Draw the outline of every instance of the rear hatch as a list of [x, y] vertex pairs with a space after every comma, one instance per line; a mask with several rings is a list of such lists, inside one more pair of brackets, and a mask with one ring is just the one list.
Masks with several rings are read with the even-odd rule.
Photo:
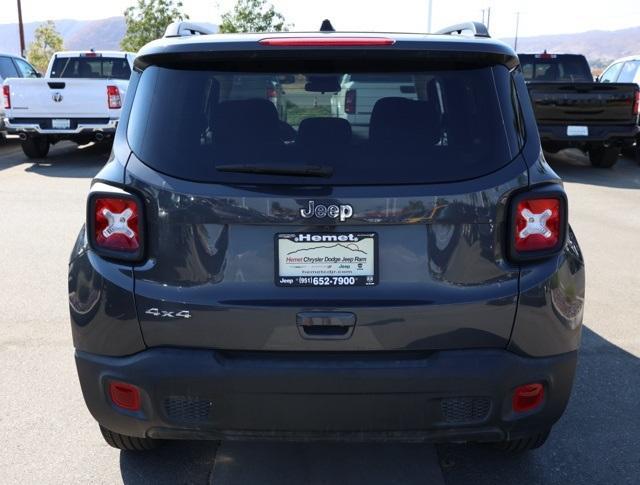
[[528, 86], [536, 117], [539, 123], [565, 123], [569, 122], [615, 124], [634, 124], [637, 120], [637, 115], [634, 111], [638, 86], [631, 83], [588, 83], [584, 82], [574, 83], [559, 82], [547, 83], [532, 82]]
[[[146, 260], [135, 268], [136, 302], [144, 338], [148, 346], [181, 346], [239, 350], [393, 351], [506, 346], [517, 307], [519, 268], [504, 260], [505, 203], [511, 193], [527, 185], [526, 167], [519, 154], [518, 113], [509, 68], [496, 63], [505, 56], [485, 56], [481, 66], [477, 54], [451, 62], [451, 54], [401, 62], [402, 54], [361, 62], [362, 50], [325, 51], [300, 49], [272, 56], [217, 56], [141, 59], [142, 74], [134, 73], [135, 94], [126, 133], [133, 152], [127, 165], [127, 185], [145, 201]], [[366, 130], [355, 130], [331, 108], [330, 93], [339, 93], [341, 78], [356, 73], [376, 98]], [[269, 97], [256, 98], [255, 89], [243, 95], [235, 78], [266, 74], [278, 80], [287, 109], [286, 120]], [[414, 89], [413, 99], [387, 95], [382, 87], [400, 75]]]

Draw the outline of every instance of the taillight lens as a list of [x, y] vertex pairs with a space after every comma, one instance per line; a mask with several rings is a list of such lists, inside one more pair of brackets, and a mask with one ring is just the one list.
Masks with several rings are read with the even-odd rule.
[[356, 114], [356, 101], [357, 99], [356, 90], [350, 89], [345, 94], [344, 109], [345, 113], [350, 114]]
[[511, 241], [511, 258], [516, 259], [537, 259], [551, 255], [561, 250], [564, 245], [567, 225], [567, 206], [566, 197], [563, 192], [543, 189], [539, 192], [526, 193], [518, 196], [512, 202], [510, 235]]
[[515, 237], [515, 249], [521, 252], [528, 251], [536, 251], [555, 247], [558, 243], [560, 235], [560, 199], [535, 199], [533, 200], [525, 200], [518, 203], [516, 211], [517, 215]]
[[3, 87], [3, 101], [4, 109], [9, 109], [11, 108], [10, 87], [11, 86], [5, 85]]
[[121, 99], [120, 92], [118, 87], [114, 85], [108, 85], [107, 87], [108, 105], [109, 109], [120, 109], [122, 105]]
[[637, 91], [635, 95], [635, 99], [634, 103], [633, 112], [634, 115], [638, 115], [640, 112], [640, 91]]
[[111, 258], [129, 260], [137, 260], [142, 257], [143, 247], [143, 232], [142, 209], [141, 204], [137, 198], [129, 194], [94, 193], [90, 195], [88, 210], [88, 230], [92, 248], [99, 254]]

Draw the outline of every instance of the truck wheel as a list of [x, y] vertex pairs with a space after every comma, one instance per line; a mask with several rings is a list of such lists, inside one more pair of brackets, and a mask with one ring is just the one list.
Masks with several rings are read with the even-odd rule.
[[617, 161], [620, 152], [619, 148], [604, 147], [592, 148], [594, 149], [589, 150], [589, 158], [592, 166], [600, 168], [610, 168], [614, 166]]
[[158, 441], [153, 439], [147, 438], [132, 437], [113, 432], [100, 425], [100, 430], [105, 440], [111, 447], [128, 451], [145, 451], [155, 449], [158, 445]]
[[22, 142], [22, 148], [25, 155], [30, 159], [45, 158], [49, 152], [50, 144], [47, 138], [43, 136], [37, 136], [28, 138]]
[[520, 453], [536, 449], [542, 446], [546, 442], [551, 430], [550, 428], [527, 437], [513, 440], [507, 440], [494, 444], [494, 447], [500, 451], [511, 453]]

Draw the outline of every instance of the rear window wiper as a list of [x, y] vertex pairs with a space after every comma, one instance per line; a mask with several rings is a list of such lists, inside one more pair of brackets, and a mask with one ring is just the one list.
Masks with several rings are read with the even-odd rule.
[[290, 176], [315, 177], [330, 177], [333, 173], [333, 169], [331, 166], [319, 165], [305, 165], [295, 166], [284, 164], [225, 164], [216, 166], [217, 170], [222, 172], [243, 173]]

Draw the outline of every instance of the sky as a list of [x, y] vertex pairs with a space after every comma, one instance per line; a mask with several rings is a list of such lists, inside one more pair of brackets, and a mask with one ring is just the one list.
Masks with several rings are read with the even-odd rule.
[[[491, 7], [490, 34], [495, 37], [514, 37], [516, 25], [516, 12], [520, 11], [519, 36], [526, 36], [578, 32], [590, 30], [616, 30], [629, 27], [640, 26], [640, 2], [631, 0], [518, 0], [433, 0], [432, 30], [467, 20], [482, 20], [482, 10]], [[323, 18], [330, 18], [338, 31], [356, 30], [400, 32], [427, 32], [427, 22], [428, 0], [395, 0], [391, 1], [371, 0], [270, 0], [275, 6], [297, 30], [317, 30]], [[120, 15], [136, 0], [22, 0], [23, 20], [27, 22], [62, 19], [97, 19]], [[236, 0], [183, 0], [184, 10], [192, 20], [218, 23], [221, 13], [231, 9]], [[0, 0], [0, 24], [17, 22], [16, 0]]]

